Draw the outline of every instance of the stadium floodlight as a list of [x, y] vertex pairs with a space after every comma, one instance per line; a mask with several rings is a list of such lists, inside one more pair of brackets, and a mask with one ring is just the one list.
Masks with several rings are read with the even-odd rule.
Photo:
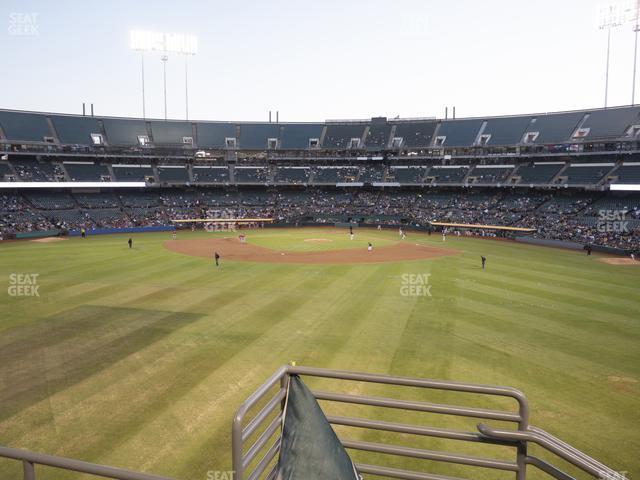
[[137, 51], [171, 53], [187, 55], [193, 55], [197, 54], [197, 48], [198, 44], [196, 36], [185, 34], [170, 34], [147, 31], [134, 30], [130, 32], [130, 48]]
[[623, 9], [621, 2], [615, 2], [602, 5], [599, 14], [599, 28], [602, 30], [607, 30], [607, 51], [606, 58], [605, 81], [605, 89], [604, 108], [607, 108], [608, 104], [609, 69], [610, 61], [611, 37], [611, 31], [612, 29], [622, 25], [622, 18], [621, 13]]
[[599, 28], [602, 30], [607, 30], [607, 57], [605, 95], [605, 109], [607, 105], [610, 49], [611, 41], [611, 29], [632, 23], [635, 34], [635, 38], [632, 87], [632, 104], [635, 104], [636, 77], [637, 67], [638, 35], [640, 31], [640, 0], [619, 0], [614, 2], [609, 2], [602, 5], [599, 12]]
[[139, 30], [134, 30], [130, 32], [130, 48], [141, 53], [142, 84], [143, 106], [143, 117], [145, 117], [144, 70], [144, 52], [157, 52], [162, 54], [161, 59], [163, 61], [165, 121], [167, 119], [166, 94], [166, 63], [168, 59], [168, 54], [172, 53], [185, 56], [185, 106], [186, 118], [188, 121], [188, 57], [197, 54], [198, 46], [198, 41], [196, 36], [188, 34], [163, 33]]
[[634, 105], [635, 103], [636, 79], [637, 67], [638, 37], [638, 34], [640, 30], [640, 0], [636, 0], [634, 5], [633, 20], [634, 27], [633, 27], [635, 35], [634, 54], [634, 59], [632, 87], [632, 100], [631, 104]]

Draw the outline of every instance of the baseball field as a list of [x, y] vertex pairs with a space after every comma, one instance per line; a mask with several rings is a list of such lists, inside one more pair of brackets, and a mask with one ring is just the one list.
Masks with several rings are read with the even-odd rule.
[[[0, 254], [0, 444], [159, 474], [186, 480], [210, 480], [212, 472], [230, 470], [230, 428], [233, 412], [278, 366], [294, 360], [301, 365], [510, 386], [523, 390], [532, 405], [531, 421], [631, 478], [640, 478], [640, 266], [606, 264], [602, 256], [495, 240], [431, 236], [410, 232], [402, 242], [397, 231], [357, 230], [352, 241], [347, 231], [330, 228], [248, 230], [245, 245], [228, 233], [180, 232], [174, 241], [169, 233], [132, 234], [133, 249], [126, 244], [129, 236], [109, 235], [44, 242], [36, 241], [2, 242]], [[387, 464], [482, 480], [514, 477], [461, 466], [392, 458]], [[416, 446], [475, 454], [487, 447], [471, 443], [459, 449], [451, 440], [423, 439]], [[21, 478], [19, 463], [0, 459], [0, 480]], [[339, 432], [372, 441], [396, 437], [350, 429]], [[417, 417], [401, 412], [382, 412], [383, 418], [409, 422]], [[46, 479], [86, 478], [42, 468]], [[214, 250], [222, 256], [219, 268], [213, 262]], [[420, 393], [422, 401], [441, 400]], [[485, 271], [481, 267], [480, 256], [488, 258]]]

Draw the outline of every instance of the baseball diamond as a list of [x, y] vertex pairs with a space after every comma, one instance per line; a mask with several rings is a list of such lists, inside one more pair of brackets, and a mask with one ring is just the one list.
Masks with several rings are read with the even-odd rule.
[[362, 0], [205, 2], [201, 0], [114, 2], [0, 1], [2, 32], [0, 94], [0, 480], [640, 480], [640, 104], [637, 100], [640, 0], [478, 1]]

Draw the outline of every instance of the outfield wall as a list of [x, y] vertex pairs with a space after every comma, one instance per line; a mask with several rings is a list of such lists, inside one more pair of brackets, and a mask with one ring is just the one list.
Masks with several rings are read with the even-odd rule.
[[584, 247], [584, 245], [580, 243], [569, 241], [558, 240], [548, 239], [541, 239], [537, 238], [520, 236], [516, 236], [515, 239], [518, 243], [519, 242], [550, 247], [561, 248], [576, 250], [582, 250]]
[[[549, 239], [540, 239], [529, 237], [516, 237], [515, 240], [519, 242], [544, 246], [577, 250], [584, 250], [585, 244], [575, 242]], [[614, 255], [628, 256], [631, 252], [628, 250], [593, 244], [591, 246], [593, 251]]]
[[40, 231], [22, 232], [15, 233], [15, 239], [31, 239], [58, 236], [61, 232], [58, 230], [48, 230], [44, 231]]
[[592, 245], [593, 252], [594, 251], [610, 254], [617, 255], [621, 255], [626, 256], [630, 254], [632, 252], [629, 250], [622, 249], [598, 245]]

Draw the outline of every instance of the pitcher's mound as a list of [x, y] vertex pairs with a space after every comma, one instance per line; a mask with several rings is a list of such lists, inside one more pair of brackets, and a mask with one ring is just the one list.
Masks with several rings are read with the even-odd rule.
[[399, 243], [390, 246], [374, 247], [372, 252], [367, 251], [365, 243], [361, 248], [307, 252], [277, 251], [246, 243], [241, 243], [236, 239], [221, 239], [204, 239], [165, 241], [164, 245], [168, 250], [182, 254], [213, 259], [214, 252], [218, 252], [223, 262], [227, 260], [266, 263], [313, 264], [368, 264], [429, 259], [458, 254], [457, 250], [440, 248], [406, 243]]

